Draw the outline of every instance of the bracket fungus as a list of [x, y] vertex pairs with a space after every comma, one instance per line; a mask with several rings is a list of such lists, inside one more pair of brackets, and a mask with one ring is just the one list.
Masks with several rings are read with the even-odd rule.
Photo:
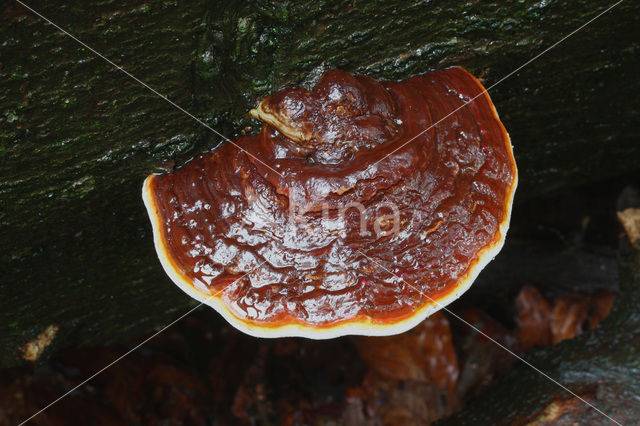
[[378, 82], [372, 78], [335, 71], [326, 72], [311, 92], [294, 86], [264, 98], [250, 114], [264, 123], [260, 134], [240, 137], [192, 160], [172, 173], [148, 176], [143, 187], [143, 197], [152, 223], [157, 253], [167, 274], [187, 294], [217, 310], [229, 323], [245, 333], [262, 337], [300, 336], [319, 339], [351, 334], [386, 335], [401, 333], [466, 292], [482, 268], [500, 251], [506, 234], [518, 176], [509, 137], [486, 91], [476, 78], [461, 68], [455, 67], [410, 78], [400, 82]]

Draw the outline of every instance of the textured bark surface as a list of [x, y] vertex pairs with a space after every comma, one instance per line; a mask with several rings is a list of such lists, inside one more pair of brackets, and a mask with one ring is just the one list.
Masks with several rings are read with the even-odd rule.
[[[523, 354], [526, 360], [617, 421], [622, 424], [636, 424], [640, 410], [640, 382], [638, 374], [640, 367], [640, 316], [637, 308], [640, 301], [640, 257], [637, 253], [634, 259], [626, 263], [622, 274], [621, 294], [617, 298], [612, 313], [599, 327], [578, 337], [553, 346], [547, 346]], [[614, 424], [600, 413], [527, 366], [520, 364], [517, 368], [499, 378], [484, 391], [482, 397], [468, 404], [463, 411], [440, 423], [456, 425], [499, 424], [519, 425], [530, 424]]]
[[[140, 198], [140, 186], [145, 175], [172, 166], [215, 146], [220, 138], [16, 3], [7, 3], [0, 15], [0, 270], [0, 365], [18, 362], [21, 347], [52, 325], [59, 327], [51, 347], [118, 340], [159, 327], [184, 312], [192, 302], [168, 281], [155, 257], [149, 225]], [[397, 79], [457, 64], [484, 79], [487, 88], [598, 13], [609, 3], [578, 1], [567, 3], [548, 1], [450, 3], [441, 1], [394, 4], [390, 2], [235, 2], [132, 2], [94, 1], [65, 5], [58, 2], [34, 2], [30, 5], [230, 138], [254, 123], [244, 115], [263, 96], [286, 85], [311, 83], [326, 68], [333, 67], [386, 79]], [[640, 152], [638, 122], [640, 47], [638, 2], [627, 1], [489, 92], [513, 140], [521, 178], [517, 199], [530, 197], [559, 188], [638, 169]]]

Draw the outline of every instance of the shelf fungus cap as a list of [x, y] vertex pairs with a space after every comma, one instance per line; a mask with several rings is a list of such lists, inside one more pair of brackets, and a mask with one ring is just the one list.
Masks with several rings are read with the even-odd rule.
[[319, 339], [351, 334], [388, 335], [406, 331], [465, 292], [486, 264], [500, 251], [506, 235], [517, 178], [517, 171], [508, 135], [484, 87], [470, 73], [456, 67], [416, 76], [400, 82], [382, 82], [340, 71], [328, 71], [311, 91], [291, 87], [265, 98], [250, 114], [264, 123], [260, 134], [240, 137], [192, 160], [171, 173], [148, 176], [143, 187], [143, 198], [151, 220], [157, 253], [167, 274], [187, 294], [217, 310], [228, 322], [243, 332], [260, 337], [300, 336]]

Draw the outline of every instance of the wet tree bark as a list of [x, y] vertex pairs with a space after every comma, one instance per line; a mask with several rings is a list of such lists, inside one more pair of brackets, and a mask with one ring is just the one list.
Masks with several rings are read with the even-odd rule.
[[[637, 311], [640, 301], [640, 256], [636, 253], [631, 260], [625, 262], [622, 273], [621, 293], [618, 297], [611, 315], [597, 328], [580, 336], [553, 346], [544, 347], [525, 353], [523, 357], [550, 377], [561, 383], [577, 395], [572, 395], [540, 373], [523, 364], [496, 380], [476, 401], [472, 401], [458, 414], [437, 424], [465, 425], [494, 424], [522, 425], [527, 424], [615, 424], [605, 416], [611, 417], [621, 424], [632, 424], [637, 422], [640, 396], [640, 382], [638, 375], [640, 367], [640, 316]], [[587, 405], [584, 401], [598, 408], [606, 416]]]
[[[575, 0], [571, 2], [468, 2], [384, 3], [324, 1], [269, 4], [265, 2], [114, 2], [31, 2], [31, 6], [229, 138], [257, 125], [243, 115], [263, 96], [289, 84], [310, 84], [325, 68], [334, 67], [387, 79], [398, 79], [452, 65], [461, 65], [484, 80], [487, 87], [500, 83], [489, 91], [512, 137], [521, 175], [517, 199], [523, 200], [557, 189], [638, 170], [640, 154], [638, 119], [640, 51], [637, 2], [627, 1], [503, 82], [502, 78], [604, 9], [608, 3]], [[155, 257], [150, 228], [140, 197], [141, 182], [147, 174], [181, 164], [192, 155], [215, 147], [220, 138], [17, 3], [6, 3], [0, 17], [0, 202], [0, 366], [19, 362], [19, 348], [52, 325], [59, 327], [50, 347], [116, 341], [156, 329], [185, 312], [193, 303], [170, 283]]]

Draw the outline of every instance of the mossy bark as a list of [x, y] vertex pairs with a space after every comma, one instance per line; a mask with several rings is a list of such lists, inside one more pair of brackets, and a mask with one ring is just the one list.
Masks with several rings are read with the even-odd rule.
[[599, 327], [578, 337], [556, 345], [535, 349], [522, 355], [524, 359], [579, 396], [583, 401], [565, 390], [540, 373], [523, 364], [497, 379], [476, 401], [472, 401], [459, 413], [440, 423], [453, 425], [504, 424], [514, 425], [535, 424], [615, 424], [601, 413], [587, 405], [585, 400], [621, 424], [636, 424], [640, 410], [640, 316], [638, 309], [640, 302], [640, 255], [636, 254], [634, 258], [623, 266], [621, 291], [611, 314]]
[[[149, 224], [139, 195], [145, 175], [181, 163], [195, 154], [212, 148], [221, 140], [201, 125], [15, 2], [2, 9], [0, 32], [0, 269], [0, 365], [11, 365], [19, 359], [18, 348], [52, 324], [60, 327], [52, 346], [110, 342], [155, 329], [183, 313], [192, 302], [169, 282], [155, 257]], [[253, 2], [128, 2], [94, 1], [70, 3], [33, 1], [32, 7], [228, 137], [257, 124], [244, 116], [260, 97], [288, 84], [310, 84], [324, 69], [332, 67], [394, 80], [452, 65], [464, 66], [490, 86], [603, 10], [609, 3], [581, 1], [461, 2]], [[640, 168], [639, 119], [640, 70], [639, 3], [628, 0], [491, 90], [492, 97], [512, 137], [521, 174], [518, 198], [532, 197], [554, 189], [624, 173]]]

